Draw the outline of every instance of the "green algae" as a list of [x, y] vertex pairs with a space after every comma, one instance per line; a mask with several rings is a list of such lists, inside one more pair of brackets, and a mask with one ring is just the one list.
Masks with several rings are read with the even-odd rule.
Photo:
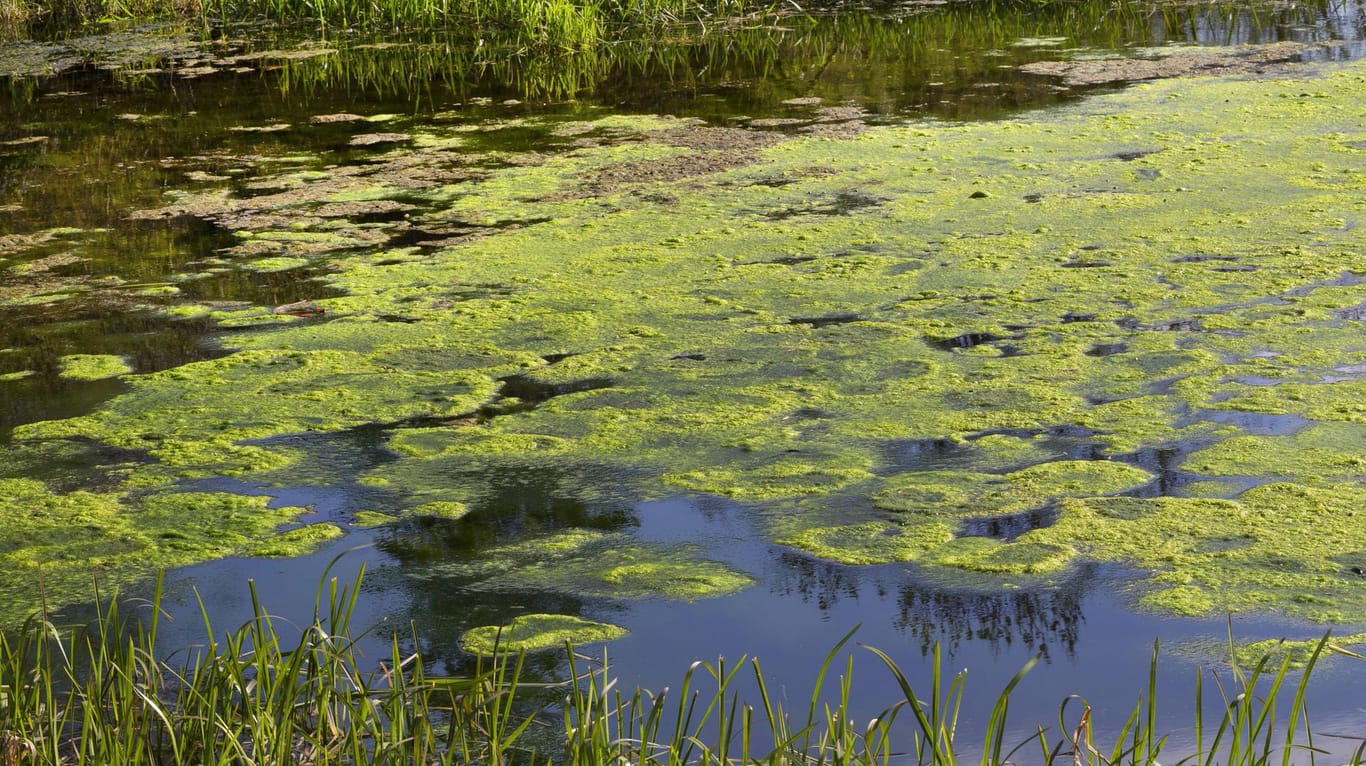
[[[1278, 668], [1288, 659], [1290, 669], [1304, 669], [1323, 637], [1307, 639], [1266, 639], [1255, 641], [1236, 641], [1232, 644], [1197, 641], [1184, 644], [1181, 649], [1197, 656], [1216, 656], [1221, 653], [1245, 669], [1253, 668], [1265, 660], [1267, 668]], [[1359, 652], [1362, 645], [1366, 643], [1366, 632], [1339, 636], [1330, 635], [1318, 660], [1320, 664], [1330, 661], [1340, 651], [1347, 653]]]
[[73, 380], [90, 381], [120, 376], [132, 372], [132, 368], [124, 357], [111, 355], [77, 354], [60, 357], [61, 377]]
[[88, 594], [93, 583], [116, 584], [146, 577], [151, 568], [177, 566], [234, 554], [247, 554], [278, 527], [300, 513], [301, 508], [268, 508], [266, 497], [246, 497], [224, 493], [176, 492], [139, 497], [107, 492], [51, 492], [43, 483], [30, 479], [0, 479], [0, 506], [5, 509], [5, 527], [14, 535], [0, 550], [0, 562], [12, 576], [5, 579], [5, 606], [0, 618], [6, 621], [21, 619], [39, 608], [43, 594], [30, 585], [40, 577], [49, 593]]
[[777, 542], [809, 553], [819, 558], [851, 565], [884, 564], [917, 560], [930, 551], [952, 540], [954, 533], [953, 525], [940, 522], [925, 522], [906, 525], [881, 522], [869, 522], [860, 524], [810, 528], [778, 538]]
[[446, 501], [436, 501], [421, 504], [412, 510], [412, 515], [434, 517], [454, 520], [460, 518], [469, 513], [469, 506], [465, 503]]
[[871, 496], [874, 506], [887, 511], [919, 515], [985, 516], [1008, 514], [1039, 507], [1063, 497], [1102, 496], [1133, 489], [1150, 481], [1152, 476], [1140, 468], [1112, 461], [1053, 461], [1038, 464], [1005, 475], [944, 471], [909, 472], [897, 475], [886, 482], [887, 486]]
[[115, 399], [108, 409], [94, 416], [22, 426], [15, 434], [28, 438], [85, 437], [123, 448], [144, 449], [170, 467], [184, 468], [183, 476], [252, 471], [278, 467], [279, 459], [268, 451], [236, 443], [246, 439], [319, 430], [336, 430], [366, 423], [455, 414], [468, 411], [488, 397], [494, 382], [476, 373], [405, 372], [368, 362], [358, 354], [334, 351], [292, 352], [249, 351], [132, 379], [132, 390]]
[[[181, 195], [158, 214], [197, 215], [239, 232], [237, 256], [328, 258], [326, 321], [199, 307], [189, 310], [238, 327], [231, 356], [130, 379], [129, 390], [88, 417], [21, 427], [19, 440], [90, 438], [158, 461], [129, 469], [128, 485], [158, 488], [178, 478], [275, 471], [298, 458], [264, 440], [387, 423], [395, 461], [367, 470], [361, 482], [402, 492], [408, 507], [476, 500], [481, 467], [597, 463], [630, 470], [639, 497], [685, 490], [731, 497], [758, 507], [797, 501], [844, 503], [774, 526], [777, 540], [849, 564], [898, 561], [1001, 574], [1041, 574], [1079, 558], [1126, 561], [1155, 573], [1142, 603], [1174, 612], [1205, 613], [1226, 587], [1234, 606], [1334, 619], [1325, 599], [1354, 604], [1362, 589], [1318, 546], [1303, 553], [1308, 569], [1326, 571], [1341, 594], [1271, 557], [1267, 487], [1232, 498], [1105, 498], [1148, 482], [1149, 474], [1114, 460], [1074, 461], [1045, 435], [1073, 430], [1097, 458], [1173, 445], [1204, 444], [1181, 468], [1209, 476], [1276, 476], [1352, 495], [1363, 471], [1350, 446], [1361, 417], [1359, 274], [1366, 273], [1366, 210], [1341, 139], [1361, 122], [1362, 64], [1325, 72], [1322, 99], [1294, 99], [1302, 81], [1154, 82], [1065, 110], [979, 125], [910, 125], [870, 128], [852, 138], [763, 136], [736, 158], [722, 155], [745, 131], [602, 120], [566, 129], [603, 138], [554, 157], [500, 156], [475, 172], [442, 176], [470, 136], [458, 129], [414, 130], [413, 145], [356, 168], [327, 168], [312, 155], [257, 166], [261, 191], [246, 207], [219, 188]], [[535, 560], [476, 578], [484, 588], [547, 588], [636, 597], [686, 577], [691, 562], [644, 566], [678, 553], [598, 540], [602, 558], [575, 554], [558, 570]], [[359, 201], [396, 203], [440, 244], [388, 252], [385, 232], [319, 213], [325, 205]], [[1028, 511], [1058, 501], [1059, 523], [1008, 543], [953, 537], [960, 518]], [[1321, 423], [1293, 437], [1258, 436], [1201, 416], [1202, 411], [1298, 415]], [[1323, 496], [1280, 494], [1298, 534], [1329, 538], [1338, 531]], [[904, 444], [921, 440], [958, 446], [951, 466], [905, 470]], [[1186, 487], [1189, 494], [1233, 495], [1224, 484]], [[697, 587], [726, 593], [722, 575]]]
[[263, 557], [293, 557], [311, 553], [327, 542], [337, 539], [345, 534], [344, 530], [333, 524], [319, 523], [305, 526], [283, 532], [249, 546], [244, 551], [245, 555]]
[[[1244, 386], [1230, 398], [1219, 403], [1220, 408], [1275, 414], [1299, 414], [1314, 420], [1366, 424], [1366, 380], [1350, 379], [1329, 383], [1302, 383], [1290, 381], [1273, 386]], [[1348, 364], [1353, 357], [1339, 356], [1333, 360], [1340, 365]]]
[[628, 600], [658, 598], [689, 601], [726, 595], [749, 587], [754, 581], [749, 576], [701, 557], [701, 550], [695, 546], [666, 547], [632, 542], [627, 535], [579, 529], [490, 548], [474, 561], [437, 565], [428, 576], [452, 577], [467, 581], [476, 590], [505, 591], [550, 591]]
[[461, 636], [460, 645], [467, 652], [484, 655], [552, 650], [563, 650], [567, 643], [577, 646], [614, 640], [626, 636], [628, 631], [618, 626], [591, 621], [569, 615], [539, 614], [517, 616], [506, 626], [491, 625], [470, 629]]
[[751, 468], [697, 470], [692, 472], [666, 474], [661, 479], [668, 484], [697, 491], [750, 499], [770, 499], [802, 495], [825, 494], [873, 477], [868, 471], [859, 469], [826, 468], [814, 463], [799, 459], [789, 459]]
[[992, 574], [1024, 574], [1033, 575], [1050, 573], [1062, 570], [1071, 563], [1076, 551], [1069, 546], [1051, 543], [1021, 542], [1003, 542], [990, 538], [968, 537], [956, 539], [934, 550], [932, 554], [923, 559], [924, 563]]
[[1366, 607], [1361, 575], [1337, 559], [1343, 552], [1366, 549], [1366, 534], [1359, 520], [1366, 490], [1341, 484], [1323, 489], [1284, 483], [1251, 488], [1234, 500], [1191, 498], [1094, 498], [1062, 501], [1060, 517], [1052, 526], [1025, 534], [1018, 541], [1073, 546], [1082, 557], [1133, 564], [1153, 573], [1143, 584], [1137, 602], [1156, 610], [1201, 616], [1217, 611], [1279, 611], [1319, 621], [1342, 621]]
[[292, 270], [309, 265], [310, 261], [304, 258], [288, 257], [264, 257], [252, 260], [242, 266], [247, 270], [266, 273]]
[[351, 526], [358, 528], [370, 528], [379, 527], [394, 522], [397, 518], [387, 513], [372, 511], [358, 511], [353, 516]]
[[891, 477], [871, 497], [873, 508], [892, 513], [893, 520], [833, 526], [817, 526], [781, 534], [777, 542], [844, 564], [880, 564], [909, 561], [976, 572], [1010, 574], [1041, 574], [1061, 570], [1069, 564], [1075, 551], [1070, 546], [1048, 542], [1003, 542], [987, 538], [957, 536], [960, 519], [1003, 516], [1036, 509], [1066, 497], [1095, 497], [1130, 490], [1147, 483], [1153, 477], [1144, 470], [1124, 464], [1106, 461], [1051, 461], [1002, 475], [949, 471], [907, 472]]
[[1312, 426], [1290, 436], [1239, 436], [1227, 439], [1190, 455], [1181, 464], [1182, 469], [1213, 477], [1280, 477], [1307, 484], [1334, 486], [1343, 483], [1359, 483], [1366, 474], [1366, 457], [1361, 448], [1366, 442], [1366, 424], [1350, 423], [1325, 423]]

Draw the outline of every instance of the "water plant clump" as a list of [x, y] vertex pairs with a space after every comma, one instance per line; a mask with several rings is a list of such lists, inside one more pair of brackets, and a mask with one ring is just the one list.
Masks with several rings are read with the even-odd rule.
[[491, 656], [501, 652], [514, 654], [526, 652], [551, 650], [562, 651], [566, 645], [581, 645], [617, 639], [626, 635], [628, 631], [617, 626], [564, 615], [533, 614], [516, 617], [507, 626], [489, 625], [467, 630], [461, 637], [461, 647], [471, 653]]
[[440, 578], [478, 592], [556, 592], [570, 595], [635, 600], [656, 599], [687, 601], [725, 596], [754, 585], [752, 577], [721, 563], [706, 559], [700, 546], [688, 545], [671, 547], [635, 542], [625, 533], [580, 529], [489, 547], [475, 559], [434, 564], [417, 576], [421, 579]]
[[125, 359], [119, 356], [82, 354], [65, 356], [60, 359], [62, 368], [60, 373], [62, 377], [75, 380], [98, 380], [122, 375], [133, 371]]
[[171, 567], [231, 555], [291, 555], [312, 548], [320, 537], [336, 536], [341, 531], [329, 525], [313, 525], [274, 539], [276, 529], [296, 518], [302, 509], [291, 507], [271, 508], [267, 497], [248, 497], [226, 493], [174, 492], [146, 495], [82, 491], [55, 493], [36, 479], [0, 479], [0, 503], [6, 510], [6, 526], [28, 542], [22, 547], [9, 547], [0, 555], [7, 570], [15, 574], [0, 585], [6, 604], [0, 619], [11, 625], [21, 624], [33, 611], [34, 589], [30, 583], [39, 579], [50, 592], [76, 594], [88, 591], [90, 571], [99, 571], [108, 583], [143, 578], [149, 557]]
[[[1208, 615], [1220, 610], [1251, 611], [1275, 610], [1323, 622], [1348, 622], [1365, 605], [1360, 568], [1343, 555], [1366, 549], [1357, 514], [1366, 496], [1360, 488], [1338, 484], [1327, 490], [1297, 484], [1277, 483], [1251, 488], [1232, 500], [1193, 498], [1099, 498], [1062, 501], [1060, 516], [1052, 526], [1025, 534], [1020, 541], [1072, 546], [1089, 557], [1135, 564], [1153, 573], [1139, 585], [1139, 603], [1156, 610], [1188, 615]], [[1285, 549], [1285, 540], [1299, 540], [1293, 552]]]

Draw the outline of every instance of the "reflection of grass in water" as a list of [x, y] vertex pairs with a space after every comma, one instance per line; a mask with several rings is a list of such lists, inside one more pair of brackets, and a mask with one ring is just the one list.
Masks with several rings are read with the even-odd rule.
[[[351, 624], [361, 589], [360, 575], [350, 585], [324, 580], [309, 624], [287, 627], [265, 610], [251, 586], [253, 617], [234, 631], [218, 635], [205, 613], [205, 644], [174, 662], [157, 645], [161, 597], [159, 586], [145, 617], [130, 615], [112, 600], [88, 630], [67, 633], [41, 618], [0, 639], [0, 685], [5, 691], [0, 743], [8, 763], [56, 764], [267, 763], [373, 763], [492, 764], [545, 762], [581, 766], [615, 763], [711, 765], [833, 763], [861, 766], [899, 762], [952, 766], [980, 751], [983, 766], [1020, 762], [1037, 753], [1044, 763], [1156, 765], [1168, 741], [1156, 731], [1158, 650], [1154, 645], [1148, 685], [1110, 743], [1088, 702], [1072, 695], [1061, 702], [1056, 727], [1041, 725], [1021, 742], [1007, 741], [1007, 713], [1017, 686], [1039, 659], [1030, 660], [1001, 690], [980, 735], [957, 720], [966, 695], [966, 670], [946, 679], [938, 646], [933, 651], [927, 686], [915, 683], [889, 654], [870, 647], [896, 682], [901, 697], [865, 724], [854, 716], [853, 656], [840, 657], [854, 631], [837, 643], [816, 670], [813, 695], [787, 709], [782, 680], [765, 675], [757, 659], [692, 663], [676, 692], [621, 688], [606, 667], [569, 651], [567, 680], [543, 682], [540, 662], [505, 650], [507, 633], [495, 625], [469, 676], [432, 676], [421, 652], [404, 653], [397, 638], [377, 669], [361, 656]], [[1314, 667], [1324, 651], [1340, 651], [1325, 637], [1310, 650], [1298, 683], [1291, 678], [1291, 660], [1268, 653], [1241, 667], [1237, 651], [1226, 679], [1208, 671], [1222, 715], [1205, 719], [1201, 671], [1192, 707], [1195, 751], [1179, 763], [1288, 764], [1314, 740], [1303, 696]], [[624, 631], [570, 616], [536, 615], [538, 620], [591, 641], [610, 640]], [[559, 735], [537, 736], [533, 723], [564, 722]], [[757, 702], [740, 698], [740, 686], [752, 687]], [[1349, 756], [1351, 764], [1361, 764], [1365, 743]]]
[[[623, 28], [620, 19], [591, 9], [580, 19], [592, 29], [559, 24], [549, 5], [543, 18], [507, 23], [490, 16], [473, 16], [473, 22], [497, 22], [459, 43], [439, 34], [398, 47], [355, 47], [333, 58], [282, 61], [281, 86], [300, 93], [337, 87], [360, 88], [383, 94], [412, 94], [415, 83], [442, 82], [462, 97], [470, 91], [507, 91], [521, 98], [559, 100], [594, 92], [610, 93], [615, 100], [635, 91], [679, 91], [708, 84], [755, 79], [753, 97], [776, 103], [789, 96], [819, 95], [834, 103], [853, 97], [903, 100], [904, 105], [936, 103], [985, 82], [1039, 84], [1038, 78], [1017, 74], [1013, 64], [1061, 55], [1055, 49], [1012, 46], [1017, 42], [1069, 31], [1068, 47], [1106, 49], [1209, 37], [1204, 42], [1236, 41], [1263, 24], [1308, 24], [1329, 11], [1327, 0], [1275, 14], [1245, 7], [1215, 18], [1212, 11], [1162, 3], [1120, 1], [1037, 5], [952, 3], [891, 20], [867, 14], [773, 17], [752, 24], [738, 19]], [[889, 92], [889, 78], [899, 86], [900, 93]], [[687, 21], [693, 14], [676, 13]]]
[[[747, 0], [341, 0], [25, 0], [0, 0], [0, 30], [36, 16], [51, 24], [95, 19], [197, 17], [208, 23], [249, 19], [380, 30], [441, 29], [467, 32], [471, 46], [448, 48], [449, 61], [438, 66], [456, 82], [482, 70], [533, 69], [527, 76], [499, 77], [509, 84], [524, 82], [542, 85], [524, 92], [565, 96], [592, 82], [583, 75], [603, 69], [592, 62], [602, 58], [611, 70], [642, 75], [642, 65], [673, 75], [671, 83], [687, 82], [698, 72], [726, 72], [719, 63], [744, 64], [753, 72], [783, 72], [795, 61], [817, 69], [834, 68], [829, 74], [876, 80], [891, 68], [916, 68], [962, 79], [964, 66], [982, 76], [998, 72], [1003, 59], [978, 56], [964, 62], [955, 55], [968, 50], [1006, 52], [1037, 58], [1057, 53], [1027, 53], [1030, 41], [1047, 40], [1062, 47], [1118, 48], [1126, 45], [1198, 40], [1207, 44], [1231, 44], [1265, 37], [1265, 29], [1310, 23], [1330, 12], [1338, 0], [1315, 0], [1286, 9], [1230, 2], [1199, 6], [1150, 0], [1067, 2], [954, 3], [899, 13], [891, 20], [862, 13], [823, 19], [818, 6], [799, 13], [796, 5], [766, 5]], [[412, 75], [432, 68], [429, 61], [402, 62]]]

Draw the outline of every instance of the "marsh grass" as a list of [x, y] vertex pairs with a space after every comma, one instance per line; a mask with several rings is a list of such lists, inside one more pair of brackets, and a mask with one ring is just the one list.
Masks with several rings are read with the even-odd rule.
[[270, 22], [288, 25], [312, 25], [327, 29], [368, 29], [372, 30], [453, 29], [472, 34], [486, 33], [519, 39], [523, 44], [568, 49], [591, 47], [609, 41], [608, 29], [652, 29], [677, 21], [753, 12], [763, 6], [755, 0], [557, 0], [0, 0], [0, 20], [20, 21], [41, 17], [48, 27], [76, 26], [93, 22], [136, 21], [198, 18], [206, 27], [245, 22]]
[[511, 723], [521, 664], [515, 661], [482, 662], [470, 677], [430, 677], [416, 654], [403, 654], [395, 637], [388, 656], [375, 663], [360, 656], [350, 625], [361, 581], [342, 587], [333, 579], [320, 598], [311, 622], [299, 631], [266, 612], [251, 585], [253, 616], [245, 625], [219, 635], [201, 601], [205, 641], [182, 657], [160, 658], [156, 652], [161, 586], [143, 614], [130, 616], [116, 599], [99, 612], [92, 628], [64, 632], [48, 620], [35, 617], [14, 633], [0, 635], [0, 764], [87, 764], [488, 763], [500, 762], [532, 719]]
[[28, 19], [31, 15], [33, 9], [22, 0], [0, 0], [0, 30], [12, 29]]
[[[1180, 766], [1279, 766], [1314, 762], [1317, 749], [1304, 701], [1309, 678], [1326, 651], [1361, 657], [1320, 639], [1299, 671], [1292, 653], [1272, 650], [1246, 668], [1230, 641], [1231, 664], [1221, 672], [1201, 670], [1196, 679], [1193, 715], [1194, 751], [1166, 756], [1167, 738], [1158, 731], [1158, 646], [1154, 644], [1147, 687], [1125, 721], [1098, 727], [1091, 706], [1078, 696], [1063, 699], [1054, 724], [1037, 726], [1032, 736], [1011, 735], [1007, 722], [1015, 688], [1036, 663], [1029, 661], [997, 695], [982, 730], [962, 727], [966, 671], [947, 677], [936, 646], [923, 683], [918, 683], [886, 652], [866, 646], [892, 676], [901, 695], [865, 724], [854, 720], [853, 630], [834, 646], [816, 669], [812, 695], [792, 710], [785, 708], [757, 659], [693, 663], [675, 691], [622, 690], [605, 663], [568, 650], [568, 678], [559, 682], [530, 682], [524, 654], [500, 653], [480, 657], [467, 677], [430, 676], [420, 654], [403, 652], [396, 637], [378, 662], [362, 657], [352, 626], [363, 573], [347, 585], [325, 579], [309, 624], [297, 627], [268, 613], [250, 584], [253, 616], [239, 628], [219, 634], [201, 601], [204, 643], [188, 651], [161, 658], [157, 651], [161, 586], [149, 602], [108, 601], [89, 629], [64, 631], [41, 616], [0, 637], [0, 765], [28, 764], [517, 764], [728, 766], [732, 764], [864, 766], [1040, 763], [1103, 766], [1168, 763]], [[1337, 762], [1363, 763], [1366, 740]]]

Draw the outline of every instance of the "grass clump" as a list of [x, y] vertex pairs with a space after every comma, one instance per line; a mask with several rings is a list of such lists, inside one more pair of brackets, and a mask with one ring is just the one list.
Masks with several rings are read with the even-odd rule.
[[[1148, 686], [1110, 744], [1102, 744], [1086, 700], [1069, 696], [1059, 707], [1056, 727], [1042, 725], [1020, 742], [1006, 742], [1007, 717], [1015, 688], [1039, 658], [1029, 661], [998, 694], [983, 732], [967, 741], [958, 719], [965, 693], [966, 670], [946, 679], [938, 645], [934, 649], [927, 685], [917, 685], [888, 653], [869, 647], [900, 687], [900, 697], [865, 724], [852, 720], [853, 655], [838, 661], [854, 630], [837, 643], [817, 669], [813, 693], [790, 712], [755, 659], [693, 663], [676, 692], [622, 691], [607, 669], [572, 651], [569, 639], [611, 640], [624, 630], [563, 615], [527, 615], [506, 629], [482, 628], [466, 633], [465, 647], [479, 656], [469, 677], [431, 677], [420, 653], [404, 654], [395, 638], [388, 655], [369, 670], [350, 627], [364, 573], [348, 586], [325, 580], [311, 622], [298, 629], [267, 613], [251, 585], [254, 616], [237, 630], [218, 635], [201, 601], [206, 641], [175, 664], [157, 655], [160, 583], [145, 615], [130, 615], [113, 600], [88, 630], [65, 632], [38, 616], [16, 632], [0, 634], [0, 751], [6, 764], [419, 764], [557, 763], [580, 766], [616, 763], [721, 766], [736, 764], [840, 764], [868, 766], [902, 763], [947, 766], [967, 761], [970, 749], [984, 766], [1032, 761], [1092, 766], [1157, 764], [1168, 740], [1156, 731], [1158, 646], [1154, 644]], [[1315, 642], [1237, 647], [1230, 637], [1228, 677], [1204, 670], [1197, 678], [1193, 711], [1195, 751], [1173, 761], [1183, 765], [1292, 763], [1316, 753], [1303, 698], [1312, 670], [1326, 651], [1364, 658], [1330, 643], [1327, 635]], [[523, 678], [525, 652], [557, 645], [568, 648], [568, 678], [560, 683], [531, 683]], [[1206, 677], [1213, 683], [1223, 715], [1216, 720], [1203, 718]], [[562, 719], [564, 729], [534, 734], [542, 752], [530, 748], [532, 725]], [[743, 700], [736, 688], [750, 679], [758, 700]], [[1365, 740], [1346, 760], [1362, 764]], [[825, 688], [832, 671], [839, 673], [833, 694]], [[1253, 649], [1266, 649], [1245, 665]], [[909, 731], [895, 722], [910, 717]]]
[[53, 26], [76, 26], [93, 22], [145, 21], [151, 19], [198, 19], [207, 24], [230, 24], [250, 19], [295, 25], [304, 24], [329, 28], [389, 30], [412, 29], [455, 29], [508, 40], [524, 48], [587, 50], [620, 37], [615, 33], [627, 28], [653, 28], [692, 19], [739, 16], [743, 10], [763, 9], [738, 0], [707, 4], [693, 0], [383, 0], [376, 2], [369, 0], [56, 0], [47, 4], [25, 0], [0, 0], [0, 24], [18, 25], [34, 19]]
[[299, 630], [266, 612], [251, 585], [254, 617], [238, 629], [218, 635], [201, 601], [206, 641], [177, 663], [156, 654], [161, 585], [145, 617], [127, 613], [115, 600], [100, 612], [92, 629], [66, 632], [37, 616], [18, 631], [0, 635], [0, 748], [5, 764], [83, 764], [414, 763], [492, 763], [513, 745], [517, 732], [507, 732], [499, 696], [512, 690], [504, 675], [515, 666], [510, 661], [479, 669], [468, 678], [429, 677], [419, 655], [402, 653], [396, 637], [389, 655], [374, 668], [360, 655], [350, 625], [360, 588], [359, 576], [353, 584], [339, 587], [335, 578], [320, 597], [312, 621]]

